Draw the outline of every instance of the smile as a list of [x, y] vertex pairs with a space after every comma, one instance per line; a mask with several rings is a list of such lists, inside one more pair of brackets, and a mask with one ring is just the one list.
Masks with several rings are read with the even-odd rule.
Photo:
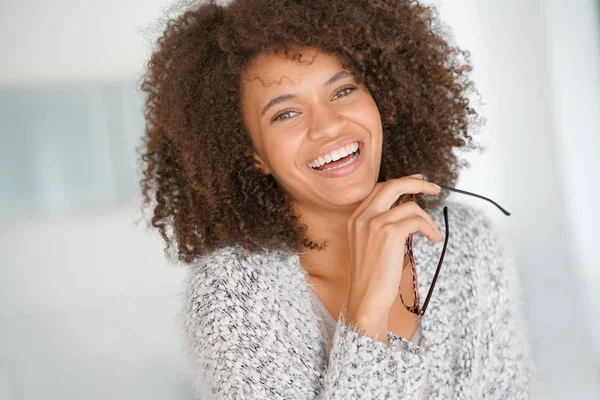
[[328, 162], [324, 162], [322, 158], [320, 158], [320, 162], [316, 161], [309, 163], [309, 168], [314, 172], [324, 177], [335, 178], [345, 176], [350, 174], [360, 167], [364, 158], [364, 143], [358, 141], [358, 146], [354, 152], [347, 154], [336, 160]]

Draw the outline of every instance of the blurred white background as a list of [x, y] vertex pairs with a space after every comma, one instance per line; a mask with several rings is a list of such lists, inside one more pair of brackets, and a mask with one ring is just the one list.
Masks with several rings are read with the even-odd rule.
[[[135, 170], [135, 147], [142, 132], [141, 99], [135, 85], [151, 47], [141, 32], [171, 3], [165, 0], [43, 1], [0, 1], [0, 279], [0, 399], [192, 399], [192, 390], [177, 319], [184, 270], [166, 262], [158, 235], [134, 224], [140, 217]], [[542, 369], [536, 392], [540, 399], [600, 399], [600, 253], [595, 249], [600, 216], [591, 199], [600, 198], [600, 20], [596, 0], [435, 0], [442, 18], [452, 29], [456, 43], [472, 52], [473, 77], [486, 105], [480, 110], [488, 122], [477, 139], [490, 148], [485, 154], [466, 154], [472, 168], [464, 170], [457, 187], [491, 197], [513, 214], [507, 218], [488, 202], [453, 194], [453, 200], [467, 202], [487, 212], [503, 232], [519, 268], [528, 307], [525, 311], [534, 340], [535, 357]]]

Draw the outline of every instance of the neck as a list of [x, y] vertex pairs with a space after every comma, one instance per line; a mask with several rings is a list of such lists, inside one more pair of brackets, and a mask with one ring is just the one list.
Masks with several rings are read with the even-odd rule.
[[333, 282], [345, 282], [350, 280], [350, 266], [349, 249], [347, 233], [347, 224], [348, 220], [358, 205], [356, 207], [336, 210], [321, 208], [310, 208], [295, 206], [300, 223], [308, 227], [307, 233], [314, 242], [327, 242], [326, 248], [322, 250], [314, 250], [307, 248], [301, 248], [299, 258], [303, 267], [310, 276], [323, 280]]

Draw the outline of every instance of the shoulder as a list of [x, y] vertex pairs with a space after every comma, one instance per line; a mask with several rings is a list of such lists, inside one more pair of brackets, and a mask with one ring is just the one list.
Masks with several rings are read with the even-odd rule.
[[[260, 310], [268, 310], [268, 305], [273, 303], [273, 293], [266, 269], [269, 265], [269, 261], [278, 258], [276, 253], [257, 254], [248, 252], [239, 245], [220, 248], [200, 257], [188, 267], [182, 295], [183, 299], [179, 316], [188, 337], [188, 346], [192, 347], [191, 352], [205, 351], [210, 352], [208, 345], [225, 341], [231, 346], [238, 342], [237, 335], [232, 335], [232, 330], [249, 324], [248, 320], [261, 321]], [[248, 334], [254, 334], [252, 329]]]
[[212, 293], [216, 290], [227, 291], [235, 291], [241, 282], [245, 281], [250, 282], [256, 279], [256, 275], [258, 272], [256, 257], [248, 253], [240, 246], [229, 246], [214, 250], [207, 254], [201, 256], [193, 263], [187, 266], [187, 278], [185, 284], [187, 297], [193, 297], [199, 294], [208, 294]]
[[[484, 209], [464, 203], [456, 202], [445, 202], [438, 208], [432, 211], [431, 215], [439, 229], [445, 234], [443, 211], [444, 206], [448, 206], [448, 242], [445, 257], [448, 261], [444, 267], [446, 272], [460, 276], [465, 284], [470, 283], [474, 287], [468, 290], [473, 294], [478, 292], [485, 293], [486, 289], [495, 288], [506, 285], [506, 280], [518, 280], [508, 241], [504, 233]], [[439, 256], [443, 247], [443, 241], [435, 244], [435, 254]], [[500, 212], [492, 207], [491, 212]]]
[[[472, 274], [480, 294], [490, 306], [507, 296], [511, 296], [516, 304], [523, 301], [520, 277], [508, 238], [494, 221], [481, 209], [470, 205], [448, 202], [449, 229], [450, 233], [448, 248], [450, 250], [450, 241], [455, 252], [460, 253], [460, 259], [465, 261], [464, 270]], [[440, 227], [444, 225], [443, 216], [440, 223]]]
[[[443, 207], [447, 205], [448, 209], [449, 241], [448, 248], [452, 247], [470, 258], [477, 257], [488, 257], [502, 251], [505, 247], [505, 239], [502, 234], [500, 228], [485, 211], [481, 208], [465, 203], [450, 201], [443, 204], [437, 209], [433, 211], [432, 217], [443, 234], [445, 230], [443, 212]], [[494, 209], [493, 211], [500, 212]]]
[[244, 271], [252, 269], [252, 263], [247, 260], [247, 255], [241, 246], [230, 246], [217, 249], [207, 254], [201, 256], [191, 264], [187, 266], [188, 276], [188, 285], [194, 285], [197, 281], [201, 281], [205, 284], [217, 282], [224, 279], [235, 278], [239, 278], [239, 274]]
[[[247, 252], [240, 244], [217, 249], [205, 255], [201, 256], [192, 264], [188, 266], [187, 275], [184, 283], [186, 300], [189, 307], [201, 307], [210, 304], [214, 310], [224, 306], [243, 307], [249, 299], [259, 296], [264, 300], [273, 290], [275, 280], [280, 278], [280, 274], [289, 274], [292, 269], [285, 267], [293, 264], [293, 253], [279, 250], [265, 250], [260, 253]], [[189, 308], [186, 312], [192, 312]]]
[[[251, 253], [238, 246], [218, 249], [200, 258], [190, 267], [183, 305], [180, 316], [183, 324], [184, 350], [195, 368], [196, 386], [200, 393], [205, 387], [224, 393], [233, 398], [271, 398], [279, 382], [291, 382], [301, 397], [315, 385], [321, 371], [310, 365], [318, 365], [323, 347], [317, 344], [321, 338], [321, 332], [317, 324], [306, 318], [310, 298], [302, 295], [302, 283], [294, 278], [303, 276], [298, 272], [294, 275], [294, 253], [269, 250], [263, 253]], [[274, 370], [279, 380], [272, 380]], [[293, 390], [289, 385], [285, 389]]]

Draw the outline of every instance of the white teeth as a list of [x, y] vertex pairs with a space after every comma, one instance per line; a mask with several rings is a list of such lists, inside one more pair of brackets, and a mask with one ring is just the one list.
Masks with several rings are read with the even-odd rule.
[[328, 171], [336, 169], [341, 168], [352, 163], [353, 162], [359, 157], [358, 153], [357, 153], [353, 155], [350, 160], [347, 161], [342, 164], [338, 165], [334, 167], [329, 168], [325, 168], [321, 171]]
[[309, 167], [315, 168], [319, 167], [327, 163], [332, 161], [336, 161], [346, 156], [355, 152], [359, 147], [358, 142], [355, 142], [333, 151], [308, 163]]

